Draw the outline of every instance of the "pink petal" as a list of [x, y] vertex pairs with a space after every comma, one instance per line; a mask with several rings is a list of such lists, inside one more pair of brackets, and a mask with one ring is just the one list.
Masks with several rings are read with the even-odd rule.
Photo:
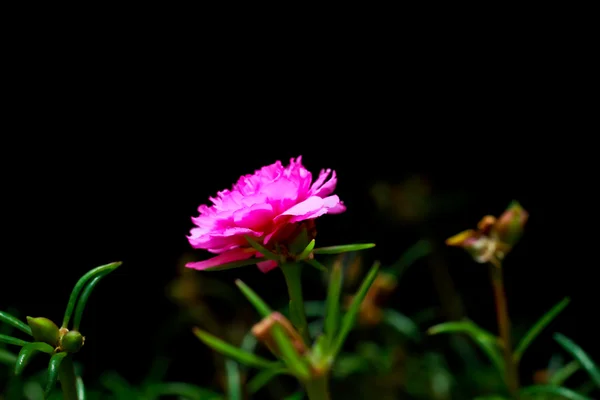
[[210, 249], [217, 249], [241, 245], [246, 242], [244, 235], [247, 235], [257, 237], [262, 236], [262, 232], [257, 232], [251, 229], [240, 227], [231, 227], [233, 228], [220, 229], [206, 234], [199, 228], [195, 228], [191, 230], [191, 236], [187, 237], [193, 248]]
[[327, 213], [330, 214], [338, 214], [343, 212], [346, 211], [346, 207], [336, 194], [332, 196], [326, 197], [324, 200], [324, 204], [327, 209]]
[[200, 270], [204, 270], [219, 266], [228, 263], [236, 261], [245, 260], [250, 258], [256, 254], [256, 250], [249, 248], [236, 248], [204, 261], [186, 263], [185, 267]]
[[345, 210], [345, 207], [341, 203], [338, 196], [334, 195], [324, 199], [317, 196], [312, 196], [302, 202], [297, 204], [275, 218], [273, 222], [277, 223], [289, 216], [291, 216], [288, 222], [292, 223], [304, 220], [315, 218], [324, 214], [328, 213], [330, 209], [335, 212], [341, 212]]
[[260, 270], [264, 273], [266, 273], [270, 271], [278, 266], [277, 262], [272, 260], [266, 260], [268, 261], [259, 262], [257, 265]]
[[263, 227], [271, 222], [273, 218], [273, 207], [269, 204], [256, 204], [247, 208], [243, 208], [235, 212], [233, 216], [235, 224], [240, 227], [256, 230], [262, 230]]
[[[314, 196], [325, 197], [332, 193], [335, 188], [337, 183], [337, 179], [335, 171], [328, 169], [326, 170], [322, 170], [318, 179], [313, 184], [311, 187], [311, 194]], [[325, 183], [324, 183], [330, 173], [331, 173], [331, 178]]]

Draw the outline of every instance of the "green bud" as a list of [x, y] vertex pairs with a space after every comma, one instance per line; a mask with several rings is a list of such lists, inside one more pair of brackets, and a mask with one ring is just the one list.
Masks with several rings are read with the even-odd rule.
[[59, 329], [57, 325], [52, 321], [48, 319], [43, 317], [33, 318], [28, 316], [26, 317], [28, 325], [32, 328], [32, 335], [36, 342], [43, 342], [55, 347], [58, 345], [59, 339]]
[[70, 353], [74, 353], [80, 350], [84, 343], [84, 338], [80, 332], [72, 330], [64, 334], [60, 339], [60, 346], [62, 350]]

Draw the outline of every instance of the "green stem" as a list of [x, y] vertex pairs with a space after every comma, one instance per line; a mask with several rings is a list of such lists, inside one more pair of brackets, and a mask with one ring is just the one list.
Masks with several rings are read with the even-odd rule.
[[63, 395], [64, 400], [78, 400], [76, 378], [74, 370], [74, 366], [70, 355], [62, 359], [59, 369], [59, 378]]
[[518, 398], [519, 381], [517, 367], [512, 354], [511, 340], [510, 335], [510, 322], [508, 312], [506, 296], [504, 286], [502, 266], [500, 262], [493, 262], [490, 268], [491, 279], [494, 292], [497, 320], [500, 337], [503, 343], [504, 356], [506, 368], [506, 375], [505, 377], [508, 388], [514, 399]]
[[310, 346], [310, 339], [308, 333], [308, 326], [305, 311], [302, 292], [301, 271], [302, 264], [298, 263], [282, 263], [280, 267], [283, 272], [287, 286], [290, 300], [289, 306], [290, 316], [292, 322], [298, 330], [306, 345]]
[[305, 383], [306, 392], [309, 400], [330, 400], [331, 398], [329, 393], [328, 382], [328, 373], [321, 376], [315, 377]]

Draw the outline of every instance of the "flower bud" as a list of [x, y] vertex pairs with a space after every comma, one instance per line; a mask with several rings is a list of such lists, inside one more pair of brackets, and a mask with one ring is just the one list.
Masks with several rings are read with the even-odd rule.
[[305, 343], [300, 335], [287, 318], [278, 312], [274, 312], [253, 326], [252, 331], [253, 335], [261, 342], [267, 346], [274, 355], [279, 356], [280, 352], [272, 332], [273, 326], [278, 325], [281, 327], [284, 333], [290, 340], [299, 355], [303, 355], [307, 350]]
[[58, 345], [59, 339], [59, 329], [57, 325], [52, 321], [46, 318], [42, 317], [32, 318], [34, 317], [26, 317], [28, 324], [32, 330], [33, 339], [37, 342], [43, 342], [55, 347]]
[[60, 346], [59, 346], [62, 350], [70, 353], [74, 353], [80, 350], [84, 343], [85, 339], [80, 332], [72, 330], [65, 333], [60, 339]]
[[518, 202], [513, 201], [506, 210], [499, 218], [494, 227], [494, 230], [500, 240], [512, 247], [520, 238], [522, 234], [529, 215], [521, 206]]

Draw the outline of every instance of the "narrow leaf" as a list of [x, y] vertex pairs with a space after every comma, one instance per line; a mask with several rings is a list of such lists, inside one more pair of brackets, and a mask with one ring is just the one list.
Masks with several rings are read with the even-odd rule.
[[0, 349], [0, 364], [4, 364], [12, 367], [15, 363], [17, 359], [17, 355], [14, 354], [4, 349]]
[[20, 375], [33, 356], [38, 352], [42, 352], [50, 354], [55, 350], [48, 344], [41, 342], [32, 342], [34, 343], [29, 343], [22, 347], [22, 348], [18, 355], [15, 365], [14, 371], [15, 375]]
[[297, 352], [289, 337], [284, 332], [281, 326], [276, 323], [272, 328], [273, 335], [278, 347], [281, 352], [281, 356], [288, 367], [296, 376], [298, 379], [303, 380], [308, 379], [310, 372], [309, 368], [305, 359], [302, 358]]
[[375, 243], [367, 243], [363, 244], [358, 244], [342, 245], [317, 248], [313, 250], [314, 254], [337, 254], [368, 249], [375, 247]]
[[30, 343], [21, 339], [16, 338], [6, 335], [0, 335], [0, 342], [18, 346], [24, 346]]
[[413, 245], [403, 253], [400, 257], [386, 272], [392, 274], [398, 278], [403, 275], [406, 270], [417, 261], [422, 258], [428, 256], [432, 251], [432, 247], [431, 243], [427, 240], [422, 239]]
[[398, 332], [403, 335], [411, 338], [415, 340], [420, 340], [419, 328], [415, 322], [411, 319], [405, 315], [392, 309], [385, 309], [383, 315], [383, 322], [393, 328]]
[[149, 398], [158, 398], [162, 396], [180, 396], [186, 399], [193, 400], [224, 400], [225, 396], [216, 392], [192, 384], [180, 382], [169, 382], [167, 383], [160, 383], [148, 385], [145, 391]]
[[244, 283], [241, 280], [237, 279], [235, 283], [241, 291], [250, 302], [256, 309], [260, 315], [264, 318], [270, 315], [272, 311], [268, 305], [250, 288]]
[[561, 386], [564, 382], [576, 372], [582, 368], [577, 360], [573, 360], [556, 371], [550, 376], [549, 380], [549, 384], [557, 386]]
[[69, 298], [68, 304], [65, 313], [63, 321], [62, 327], [67, 327], [75, 307], [75, 305], [80, 293], [83, 289], [86, 283], [91, 279], [98, 275], [108, 273], [119, 267], [123, 262], [115, 262], [109, 264], [103, 265], [95, 268], [91, 270], [82, 276], [78, 281], [74, 287]]
[[309, 257], [309, 256], [314, 248], [315, 244], [315, 239], [312, 239], [309, 243], [304, 249], [296, 258], [298, 260], [303, 260]]
[[503, 358], [500, 350], [498, 338], [492, 334], [479, 327], [470, 321], [462, 321], [458, 322], [448, 322], [436, 325], [428, 329], [427, 334], [432, 335], [443, 333], [462, 333], [468, 335], [480, 347], [492, 362], [499, 372], [503, 374], [504, 368]]
[[1, 311], [0, 312], [0, 322], [3, 322], [16, 328], [29, 335], [30, 336], [32, 336], [32, 332], [30, 327], [26, 324], [17, 318], [5, 312]]
[[539, 334], [569, 303], [570, 299], [567, 297], [558, 303], [542, 316], [530, 329], [519, 342], [515, 349], [513, 357], [516, 363], [519, 362], [523, 354], [528, 347]]
[[326, 305], [327, 309], [325, 319], [325, 332], [329, 344], [333, 343], [339, 325], [340, 313], [340, 298], [343, 276], [341, 263], [337, 262], [333, 265], [331, 272], [326, 301]]
[[556, 333], [553, 338], [568, 352], [574, 357], [587, 372], [596, 386], [600, 389], [600, 371], [593, 361], [583, 350], [580, 346], [575, 343], [570, 339], [562, 334]]
[[534, 385], [521, 389], [519, 393], [522, 395], [549, 395], [556, 396], [563, 399], [572, 400], [593, 400], [590, 398], [582, 395], [570, 389], [563, 387], [547, 385]]
[[265, 359], [254, 354], [247, 352], [227, 343], [216, 337], [198, 328], [194, 328], [193, 333], [204, 343], [216, 351], [245, 365], [260, 368], [270, 368], [279, 366], [278, 362]]
[[281, 261], [280, 257], [276, 254], [272, 252], [253, 239], [253, 238], [247, 235], [244, 236], [244, 237], [250, 245], [252, 247], [256, 250], [263, 255], [263, 257], [269, 260], [277, 261]]
[[60, 365], [63, 359], [69, 354], [65, 352], [61, 352], [53, 355], [50, 360], [48, 367], [47, 382], [46, 381], [45, 393], [46, 399], [54, 387], [57, 381], [59, 372]]
[[219, 265], [217, 266], [205, 269], [202, 271], [210, 272], [215, 271], [219, 271], [238, 268], [247, 266], [259, 263], [268, 259], [263, 257], [261, 258], [251, 258], [246, 260], [236, 261]]
[[81, 377], [77, 376], [76, 379], [76, 388], [77, 392], [78, 400], [86, 400], [86, 395], [85, 386], [83, 381]]
[[348, 310], [342, 318], [341, 327], [340, 331], [333, 345], [331, 356], [333, 359], [339, 353], [349, 333], [355, 324], [360, 307], [369, 289], [376, 277], [380, 266], [380, 262], [374, 263], [353, 299]]
[[242, 386], [240, 373], [239, 366], [235, 361], [229, 359], [225, 361], [225, 370], [227, 377], [227, 395], [229, 400], [242, 400]]
[[81, 320], [85, 307], [90, 296], [92, 292], [95, 287], [103, 277], [107, 275], [110, 271], [100, 274], [93, 278], [85, 288], [78, 299], [74, 317], [73, 329], [79, 331], [80, 327]]
[[315, 259], [305, 259], [304, 261], [311, 266], [318, 270], [323, 272], [327, 272], [328, 270], [325, 266]]
[[287, 369], [283, 368], [276, 369], [266, 369], [259, 372], [248, 382], [247, 387], [249, 393], [253, 394], [257, 392], [267, 384], [275, 377], [279, 375], [289, 373]]

